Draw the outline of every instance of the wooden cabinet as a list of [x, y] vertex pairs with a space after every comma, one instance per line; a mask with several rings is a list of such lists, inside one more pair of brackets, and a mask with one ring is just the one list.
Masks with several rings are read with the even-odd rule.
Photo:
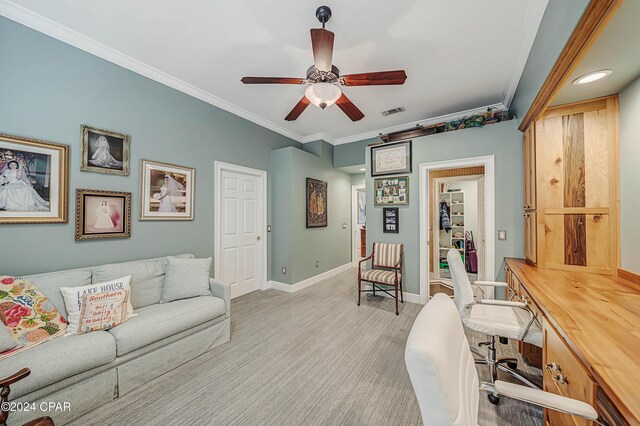
[[542, 268], [608, 274], [617, 274], [618, 238], [618, 168], [619, 162], [618, 143], [618, 96], [603, 98], [550, 108], [524, 133], [523, 141], [525, 232], [525, 257], [531, 262]]
[[[543, 385], [545, 391], [586, 402], [591, 405], [595, 406], [595, 384], [591, 379], [588, 373], [577, 358], [572, 353], [558, 334], [547, 321], [543, 321], [543, 361], [544, 365], [543, 372]], [[545, 415], [551, 425], [563, 425], [576, 426], [591, 425], [591, 422], [581, 418], [553, 411], [546, 410]]]
[[524, 214], [524, 221], [525, 243], [524, 252], [525, 258], [535, 264], [537, 261], [537, 239], [536, 216], [536, 211], [526, 211]]
[[524, 210], [536, 210], [536, 156], [535, 133], [535, 122], [528, 127], [523, 136], [523, 180], [524, 184], [523, 199], [523, 206]]
[[[507, 266], [506, 269], [506, 281], [509, 288], [507, 292], [507, 299], [524, 303], [532, 310], [539, 324], [542, 324], [543, 319], [541, 311], [531, 298], [518, 279]], [[538, 368], [542, 368], [542, 349], [534, 345], [524, 342], [516, 342], [516, 346], [525, 361], [531, 366]]]

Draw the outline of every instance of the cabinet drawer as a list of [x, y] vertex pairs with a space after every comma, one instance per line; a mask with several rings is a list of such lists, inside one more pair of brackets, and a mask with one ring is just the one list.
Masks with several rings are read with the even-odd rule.
[[[594, 405], [595, 395], [595, 385], [585, 369], [580, 362], [572, 353], [552, 327], [545, 321], [543, 326], [544, 336], [544, 363], [543, 376], [545, 390]], [[547, 414], [551, 420], [551, 424], [585, 425], [591, 425], [592, 423], [580, 418], [558, 413], [549, 412]]]

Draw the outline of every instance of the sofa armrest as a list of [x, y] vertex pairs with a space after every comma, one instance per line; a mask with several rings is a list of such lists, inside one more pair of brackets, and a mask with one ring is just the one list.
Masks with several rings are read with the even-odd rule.
[[230, 318], [231, 299], [230, 294], [230, 285], [217, 280], [213, 278], [210, 278], [210, 289], [213, 296], [218, 297], [224, 300], [226, 308], [226, 312], [225, 317]]

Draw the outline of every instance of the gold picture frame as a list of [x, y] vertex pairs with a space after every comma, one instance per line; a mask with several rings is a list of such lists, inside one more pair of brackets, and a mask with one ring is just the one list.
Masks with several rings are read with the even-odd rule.
[[76, 189], [76, 207], [75, 240], [88, 240], [122, 238], [129, 238], [131, 234], [131, 192], [124, 192], [83, 189]]
[[141, 161], [140, 220], [194, 220], [195, 169], [177, 165], [142, 159]]
[[125, 176], [129, 176], [130, 172], [130, 136], [128, 135], [93, 127], [86, 125], [81, 125], [81, 163], [80, 170], [83, 171]]
[[69, 157], [69, 146], [45, 141], [8, 135], [0, 134], [0, 224], [68, 223]]

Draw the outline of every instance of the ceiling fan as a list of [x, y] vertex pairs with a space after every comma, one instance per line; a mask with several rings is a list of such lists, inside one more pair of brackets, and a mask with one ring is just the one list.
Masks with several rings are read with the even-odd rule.
[[403, 85], [407, 77], [404, 70], [364, 73], [340, 76], [338, 68], [332, 64], [332, 59], [334, 40], [334, 33], [325, 29], [325, 25], [331, 16], [331, 9], [326, 6], [320, 6], [316, 12], [316, 17], [322, 24], [322, 29], [310, 29], [314, 60], [314, 64], [307, 71], [306, 78], [256, 77], [244, 77], [240, 80], [245, 84], [292, 84], [301, 85], [308, 84], [303, 97], [285, 118], [289, 122], [297, 119], [310, 103], [323, 109], [335, 103], [352, 121], [359, 121], [365, 116], [347, 97], [342, 91], [340, 86]]

